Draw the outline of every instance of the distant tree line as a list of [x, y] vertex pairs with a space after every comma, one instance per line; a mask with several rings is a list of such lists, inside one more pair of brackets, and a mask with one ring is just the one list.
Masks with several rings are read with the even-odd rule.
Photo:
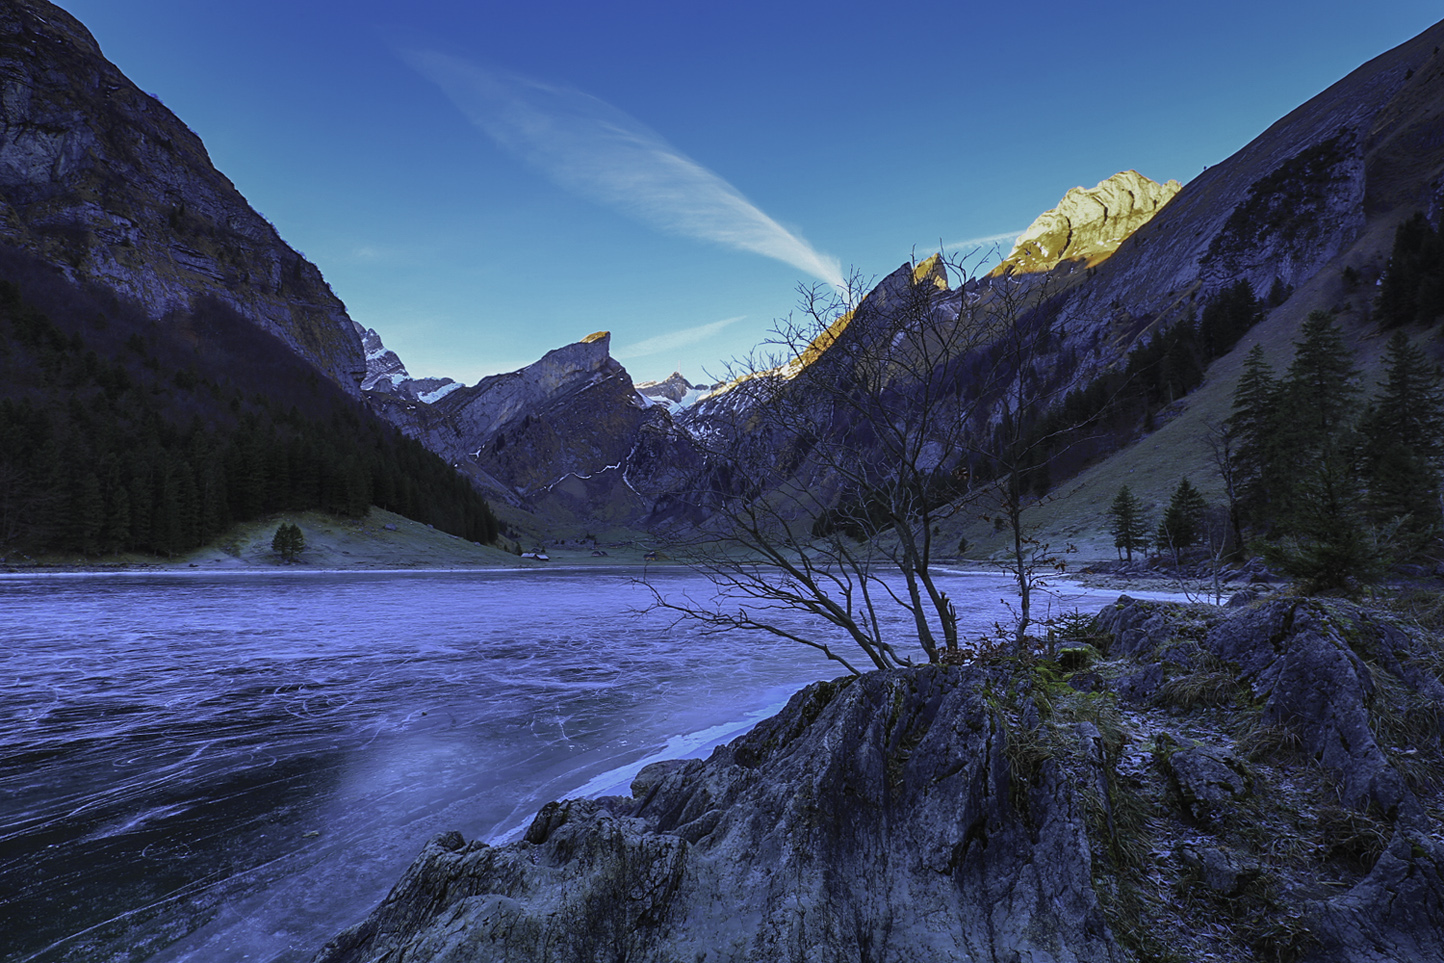
[[1140, 340], [1122, 363], [1063, 395], [1062, 400], [1028, 423], [1026, 445], [1035, 460], [1027, 476], [1035, 494], [1041, 496], [1061, 478], [1069, 477], [1130, 443], [1138, 434], [1153, 430], [1157, 412], [1198, 388], [1210, 363], [1233, 349], [1242, 337], [1265, 316], [1266, 310], [1286, 300], [1292, 291], [1278, 279], [1265, 302], [1258, 298], [1247, 281], [1241, 280], [1208, 298], [1198, 316], [1185, 318]]
[[[138, 323], [119, 309], [70, 292], [49, 293], [64, 308], [67, 331], [9, 281], [0, 281], [0, 362], [6, 377], [0, 388], [0, 546], [97, 554], [131, 550], [172, 555], [199, 547], [233, 525], [275, 512], [314, 509], [343, 515], [362, 516], [372, 503], [472, 541], [494, 542], [498, 521], [483, 498], [446, 463], [348, 398], [262, 332], [248, 332], [216, 305], [169, 327]], [[185, 341], [201, 329], [203, 347], [223, 354], [186, 353]]]

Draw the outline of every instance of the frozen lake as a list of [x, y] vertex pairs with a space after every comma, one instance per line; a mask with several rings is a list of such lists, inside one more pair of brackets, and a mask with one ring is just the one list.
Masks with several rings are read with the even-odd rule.
[[[544, 802], [570, 795], [624, 792], [637, 768], [654, 759], [700, 754], [773, 712], [802, 684], [842, 673], [812, 649], [736, 634], [703, 636], [662, 613], [640, 615], [651, 595], [634, 581], [640, 572], [558, 570], [518, 572], [128, 574], [0, 577], [0, 940], [10, 961], [303, 961], [385, 895], [427, 838], [444, 829], [495, 841], [516, 833]], [[999, 575], [957, 574], [948, 586], [974, 636], [1002, 617], [1008, 583]], [[677, 571], [652, 578], [666, 593], [710, 593], [702, 579]], [[1117, 592], [1078, 592], [1060, 603], [1090, 610]]]

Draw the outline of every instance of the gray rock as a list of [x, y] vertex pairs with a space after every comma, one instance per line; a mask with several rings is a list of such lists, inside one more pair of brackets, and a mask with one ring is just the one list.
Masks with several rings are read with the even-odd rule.
[[1399, 831], [1367, 877], [1344, 894], [1320, 905], [1314, 930], [1315, 948], [1304, 957], [1304, 963], [1437, 963], [1444, 954], [1444, 858], [1444, 846], [1436, 836], [1423, 832]]
[[1259, 599], [1264, 594], [1262, 590], [1255, 588], [1246, 588], [1231, 595], [1226, 604], [1227, 608], [1234, 609], [1246, 607]]
[[1241, 895], [1246, 887], [1261, 875], [1262, 869], [1258, 863], [1240, 858], [1234, 854], [1215, 847], [1196, 843], [1186, 843], [1178, 847], [1177, 854], [1182, 862], [1196, 872], [1205, 886], [1214, 892], [1227, 897], [1235, 897]]
[[1363, 809], [1371, 805], [1388, 816], [1417, 812], [1418, 804], [1375, 740], [1368, 708], [1376, 693], [1368, 666], [1350, 644], [1371, 650], [1384, 665], [1400, 663], [1399, 649], [1409, 644], [1408, 635], [1354, 606], [1333, 600], [1280, 599], [1244, 612], [1215, 626], [1203, 643], [1218, 656], [1239, 666], [1243, 678], [1264, 701], [1262, 722], [1267, 725], [1284, 724], [1298, 732], [1306, 749], [1341, 778], [1341, 796], [1346, 805]]
[[1181, 603], [1135, 600], [1125, 594], [1112, 606], [1102, 610], [1097, 617], [1098, 627], [1112, 638], [1106, 650], [1110, 656], [1137, 656], [1146, 654], [1168, 638], [1170, 617], [1183, 607]]
[[1218, 823], [1233, 808], [1233, 804], [1245, 798], [1252, 790], [1252, 782], [1242, 762], [1230, 753], [1208, 747], [1197, 746], [1177, 750], [1167, 757], [1168, 774], [1183, 808], [1194, 821], [1202, 825]]
[[1162, 664], [1154, 663], [1123, 677], [1114, 685], [1119, 696], [1123, 701], [1134, 704], [1144, 704], [1150, 701], [1162, 685], [1165, 679]]
[[668, 776], [680, 772], [690, 772], [700, 768], [702, 764], [700, 760], [690, 759], [688, 760], [666, 760], [653, 763], [643, 768], [634, 779], [630, 787], [632, 797], [644, 803], [654, 790], [665, 781]]
[[634, 800], [574, 801], [546, 806], [520, 842], [500, 847], [463, 842], [456, 835], [435, 839], [373, 916], [327, 945], [317, 961], [599, 960], [658, 961], [923, 961], [946, 960], [1123, 961], [1090, 883], [1093, 864], [1081, 791], [1048, 761], [1026, 791], [1026, 819], [1015, 804], [999, 715], [981, 696], [989, 674], [980, 669], [925, 667], [812, 686], [795, 696], [784, 711], [703, 762], [643, 770]]

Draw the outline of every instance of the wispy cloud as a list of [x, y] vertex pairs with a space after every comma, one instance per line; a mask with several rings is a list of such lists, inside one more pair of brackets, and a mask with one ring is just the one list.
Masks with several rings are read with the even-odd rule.
[[842, 285], [840, 262], [816, 251], [810, 244], [769, 217], [720, 176], [686, 156], [635, 118], [591, 95], [437, 52], [412, 50], [402, 54], [413, 67], [440, 86], [469, 119], [500, 144], [574, 193], [617, 209], [666, 233], [707, 241], [777, 259], [827, 283]]
[[1004, 233], [947, 242], [941, 246], [946, 250], [960, 250], [1006, 244], [1010, 246], [1023, 234], [1023, 229]]
[[737, 316], [660, 335], [612, 350], [613, 357], [622, 360], [645, 357], [697, 343], [711, 337], [736, 322], [744, 320], [745, 316]]

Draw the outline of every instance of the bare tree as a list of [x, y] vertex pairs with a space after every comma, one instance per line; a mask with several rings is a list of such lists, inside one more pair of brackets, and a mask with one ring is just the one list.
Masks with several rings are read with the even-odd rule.
[[1237, 461], [1236, 440], [1230, 432], [1226, 424], [1212, 421], [1205, 424], [1206, 435], [1214, 464], [1220, 480], [1223, 484], [1227, 505], [1229, 527], [1232, 538], [1231, 553], [1238, 554], [1243, 551], [1244, 541], [1242, 533], [1241, 514], [1239, 503], [1239, 474]]
[[[1018, 640], [1031, 622], [1031, 597], [1048, 550], [1029, 538], [1022, 513], [1034, 499], [1051, 436], [1038, 428], [1046, 396], [1060, 387], [1045, 368], [1056, 334], [1040, 305], [1042, 285], [1006, 276], [980, 280], [940, 255], [901, 267], [874, 288], [854, 273], [842, 289], [802, 287], [798, 313], [777, 323], [769, 340], [727, 372], [728, 387], [704, 402], [690, 424], [709, 466], [689, 496], [707, 508], [708, 521], [670, 549], [712, 580], [720, 592], [710, 600], [656, 598], [658, 604], [715, 627], [757, 630], [817, 648], [857, 672], [836, 643], [797, 630], [782, 611], [802, 611], [821, 618], [878, 668], [912, 663], [916, 645], [930, 662], [959, 649], [958, 611], [936, 576], [941, 529], [961, 513], [997, 508], [1014, 536], [1006, 566], [1020, 588]], [[887, 616], [900, 608], [910, 628], [906, 646]]]

